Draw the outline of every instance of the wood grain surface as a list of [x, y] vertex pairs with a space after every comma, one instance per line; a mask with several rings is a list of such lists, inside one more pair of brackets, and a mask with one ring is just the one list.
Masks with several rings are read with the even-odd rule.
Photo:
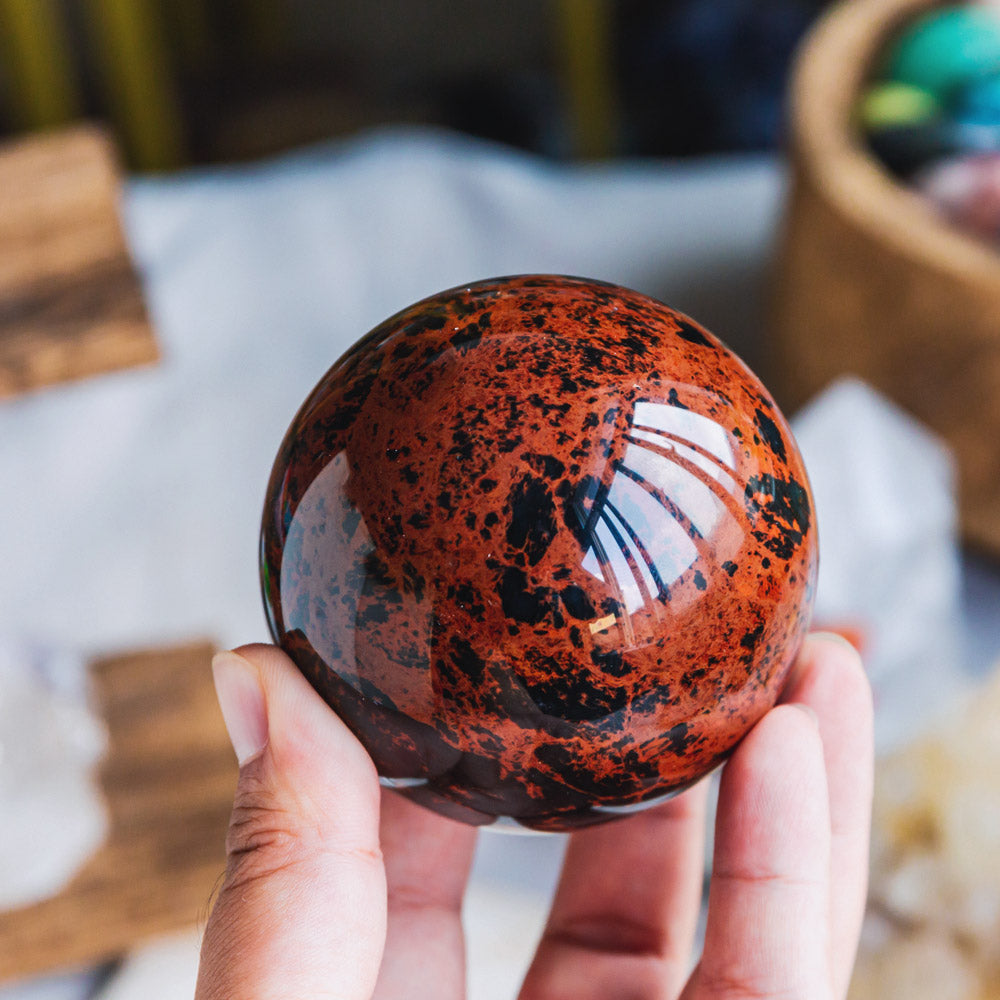
[[94, 664], [96, 689], [111, 741], [100, 775], [112, 825], [106, 843], [59, 895], [24, 909], [0, 913], [0, 980], [100, 962], [124, 953], [144, 939], [205, 921], [224, 863], [224, 841], [237, 775], [236, 763], [215, 698], [210, 669], [212, 645], [201, 643], [172, 649], [120, 656]]
[[154, 361], [159, 354], [146, 311], [141, 284], [131, 262], [119, 218], [120, 175], [112, 141], [96, 127], [83, 126], [33, 136], [0, 146], [0, 398], [54, 383]]

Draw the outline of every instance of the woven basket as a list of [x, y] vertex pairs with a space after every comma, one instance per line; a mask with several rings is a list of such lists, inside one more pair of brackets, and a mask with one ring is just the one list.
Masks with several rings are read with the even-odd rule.
[[959, 468], [959, 497], [963, 532], [968, 542], [1000, 556], [1000, 252], [944, 222], [921, 198], [893, 180], [865, 148], [851, 117], [856, 101], [885, 43], [911, 18], [933, 5], [925, 0], [845, 0], [829, 12], [806, 40], [794, 74], [791, 97], [792, 186], [778, 251], [772, 315], [774, 386], [783, 403], [794, 409], [836, 377], [850, 372], [864, 378], [935, 430], [955, 449]]

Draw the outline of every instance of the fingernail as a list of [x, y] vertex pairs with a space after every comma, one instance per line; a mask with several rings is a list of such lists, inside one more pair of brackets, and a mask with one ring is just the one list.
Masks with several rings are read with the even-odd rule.
[[259, 754], [265, 747], [268, 737], [268, 725], [265, 699], [257, 669], [245, 658], [231, 651], [222, 651], [213, 656], [212, 667], [217, 696], [228, 733], [240, 766]]
[[803, 703], [793, 702], [788, 703], [792, 707], [801, 711], [808, 716], [814, 725], [819, 729], [818, 715], [811, 707]]
[[834, 642], [851, 649], [855, 654], [859, 653], [857, 647], [845, 636], [837, 632], [829, 631], [817, 631], [810, 634], [810, 638], [828, 642]]

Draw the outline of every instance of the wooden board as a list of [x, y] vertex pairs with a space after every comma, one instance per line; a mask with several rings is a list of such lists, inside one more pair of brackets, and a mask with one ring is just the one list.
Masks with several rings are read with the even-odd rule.
[[100, 705], [109, 730], [110, 748], [101, 771], [112, 827], [105, 843], [60, 895], [32, 906], [0, 914], [0, 980], [99, 962], [126, 952], [143, 939], [206, 920], [213, 893], [224, 868], [224, 841], [238, 770], [214, 694], [210, 665], [213, 648], [206, 643], [118, 657], [95, 664], [95, 679]]
[[112, 141], [94, 126], [77, 128], [33, 136], [0, 146], [0, 398], [66, 380], [155, 361], [159, 352], [146, 312], [141, 285], [130, 259], [119, 219], [120, 175]]

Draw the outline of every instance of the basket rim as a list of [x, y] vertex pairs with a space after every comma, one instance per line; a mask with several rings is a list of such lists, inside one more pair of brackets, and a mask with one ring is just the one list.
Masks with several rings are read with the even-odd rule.
[[866, 147], [853, 119], [857, 97], [875, 67], [884, 45], [901, 26], [921, 12], [939, 5], [938, 0], [840, 0], [813, 27], [798, 54], [792, 72], [789, 94], [790, 148], [797, 174], [810, 182], [833, 207], [877, 243], [890, 246], [896, 253], [935, 269], [959, 274], [965, 279], [1000, 284], [1000, 252], [938, 215], [920, 195], [897, 182]]

